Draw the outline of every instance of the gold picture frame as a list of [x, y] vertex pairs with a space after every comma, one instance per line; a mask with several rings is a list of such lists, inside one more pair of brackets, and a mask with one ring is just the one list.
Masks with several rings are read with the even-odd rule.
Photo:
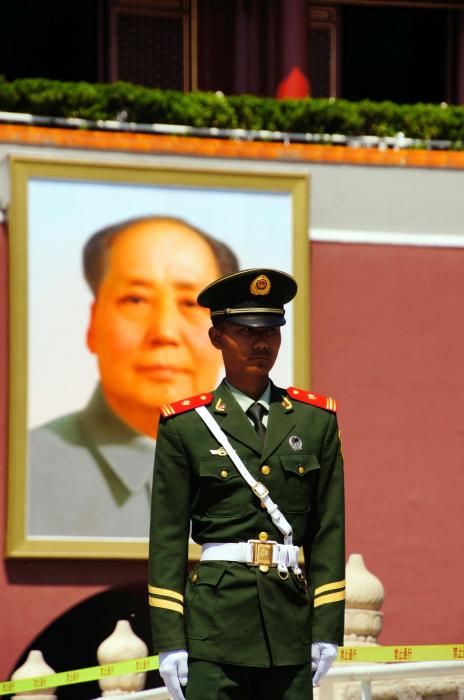
[[[215, 198], [228, 197], [236, 203], [217, 220], [219, 229], [227, 216], [233, 216], [241, 197], [259, 210], [262, 242], [263, 266], [267, 266], [265, 250], [267, 213], [262, 201], [285, 207], [288, 214], [282, 235], [282, 255], [290, 260], [290, 271], [298, 281], [299, 289], [293, 308], [291, 343], [293, 374], [291, 381], [298, 386], [309, 386], [309, 245], [308, 241], [309, 215], [309, 174], [305, 171], [259, 170], [242, 167], [228, 169], [186, 165], [165, 166], [139, 165], [19, 156], [10, 157], [8, 164], [10, 178], [11, 200], [8, 214], [10, 282], [9, 450], [7, 531], [6, 556], [12, 558], [38, 557], [61, 558], [143, 559], [147, 557], [148, 539], [144, 537], [113, 537], [34, 534], [29, 529], [29, 515], [34, 506], [30, 493], [29, 424], [31, 393], [31, 346], [33, 335], [30, 329], [34, 321], [35, 298], [31, 301], [31, 285], [40, 283], [41, 265], [34, 257], [34, 250], [42, 250], [37, 239], [32, 250], [31, 235], [36, 220], [46, 215], [39, 209], [45, 207], [43, 193], [57, 203], [63, 191], [70, 196], [80, 188], [86, 188], [97, 201], [100, 186], [119, 194], [119, 187], [142, 197], [148, 192], [161, 196], [169, 193], [204, 202], [204, 209], [212, 216], [208, 203]], [[62, 246], [66, 241], [62, 225], [60, 237], [56, 233], [56, 246]], [[190, 544], [190, 559], [198, 558], [198, 545]], [[42, 272], [50, 287], [50, 269]], [[53, 250], [53, 238], [46, 243], [49, 250]], [[50, 223], [56, 214], [51, 210]]]

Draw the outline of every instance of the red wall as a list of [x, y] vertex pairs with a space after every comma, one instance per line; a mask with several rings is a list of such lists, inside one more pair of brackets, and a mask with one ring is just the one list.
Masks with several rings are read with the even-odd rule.
[[347, 551], [363, 553], [367, 566], [383, 581], [386, 590], [383, 644], [453, 643], [462, 640], [464, 560], [462, 553], [464, 486], [464, 432], [462, 401], [464, 388], [463, 351], [464, 249], [447, 249], [314, 243], [312, 247], [312, 306], [313, 390], [335, 396], [340, 402], [339, 413], [346, 461], [348, 517]]
[[[384, 643], [461, 642], [464, 601], [460, 593], [464, 570], [460, 539], [463, 531], [461, 511], [464, 500], [464, 445], [460, 403], [463, 387], [462, 351], [464, 340], [461, 305], [464, 298], [464, 251], [452, 249], [348, 245], [313, 243], [312, 248], [312, 389], [335, 396], [341, 404], [339, 413], [346, 460], [348, 514], [348, 552], [362, 552], [369, 568], [380, 577], [386, 588]], [[0, 637], [0, 680], [5, 679], [25, 647], [50, 622], [79, 601], [113, 585], [145, 580], [146, 562], [86, 562], [2, 559], [0, 566], [0, 608], [2, 612], [2, 633]], [[0, 223], [0, 384], [5, 388], [7, 379], [6, 310], [6, 235]], [[6, 442], [7, 406], [3, 389], [0, 406], [0, 539], [4, 547], [5, 532]]]

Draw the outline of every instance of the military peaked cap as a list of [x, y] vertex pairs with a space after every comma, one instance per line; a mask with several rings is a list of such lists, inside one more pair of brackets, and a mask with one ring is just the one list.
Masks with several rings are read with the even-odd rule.
[[255, 327], [267, 326], [268, 327], [285, 325], [285, 315], [284, 305], [293, 299], [297, 291], [297, 284], [293, 277], [282, 271], [271, 269], [254, 268], [237, 272], [220, 278], [202, 290], [198, 297], [198, 304], [210, 309], [212, 319], [219, 318], [241, 325]]

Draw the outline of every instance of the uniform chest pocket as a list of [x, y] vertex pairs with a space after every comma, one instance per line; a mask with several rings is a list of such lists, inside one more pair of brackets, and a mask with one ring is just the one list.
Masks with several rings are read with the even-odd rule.
[[215, 458], [201, 459], [199, 465], [200, 484], [199, 489], [199, 508], [208, 516], [214, 516], [223, 517], [239, 515], [245, 512], [251, 500], [252, 495], [251, 491], [233, 464], [228, 458], [219, 456]]
[[311, 499], [317, 487], [317, 484], [320, 466], [316, 455], [300, 454], [285, 454], [279, 456], [282, 468], [283, 482], [281, 491], [282, 495], [278, 502], [282, 509], [289, 513], [300, 513], [309, 511], [311, 506]]

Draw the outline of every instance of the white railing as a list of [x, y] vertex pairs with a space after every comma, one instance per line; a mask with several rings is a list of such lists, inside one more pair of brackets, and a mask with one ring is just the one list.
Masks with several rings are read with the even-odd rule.
[[[170, 700], [170, 695], [165, 687], [161, 687], [159, 688], [146, 690], [142, 691], [120, 694], [117, 695], [117, 700]], [[107, 698], [100, 697], [95, 700], [107, 700]]]
[[[344, 664], [332, 668], [322, 682], [320, 686], [319, 696], [320, 700], [334, 700], [337, 683], [359, 682], [359, 700], [372, 700], [372, 681], [382, 680], [386, 681], [402, 679], [407, 680], [422, 678], [429, 678], [452, 677], [462, 679], [462, 691], [459, 695], [464, 695], [464, 661], [437, 661], [433, 662], [424, 662], [385, 664]], [[169, 700], [169, 695], [165, 687], [122, 695], [118, 695], [118, 700]], [[96, 700], [104, 700], [102, 697]]]
[[364, 664], [342, 665], [333, 667], [322, 681], [320, 688], [320, 700], [334, 700], [336, 683], [359, 682], [359, 699], [366, 700], [372, 700], [372, 688], [371, 683], [378, 680], [391, 681], [400, 679], [409, 680], [421, 678], [435, 679], [439, 677], [461, 677], [464, 690], [464, 661], [435, 661], [431, 662], [422, 662], [383, 664]]

